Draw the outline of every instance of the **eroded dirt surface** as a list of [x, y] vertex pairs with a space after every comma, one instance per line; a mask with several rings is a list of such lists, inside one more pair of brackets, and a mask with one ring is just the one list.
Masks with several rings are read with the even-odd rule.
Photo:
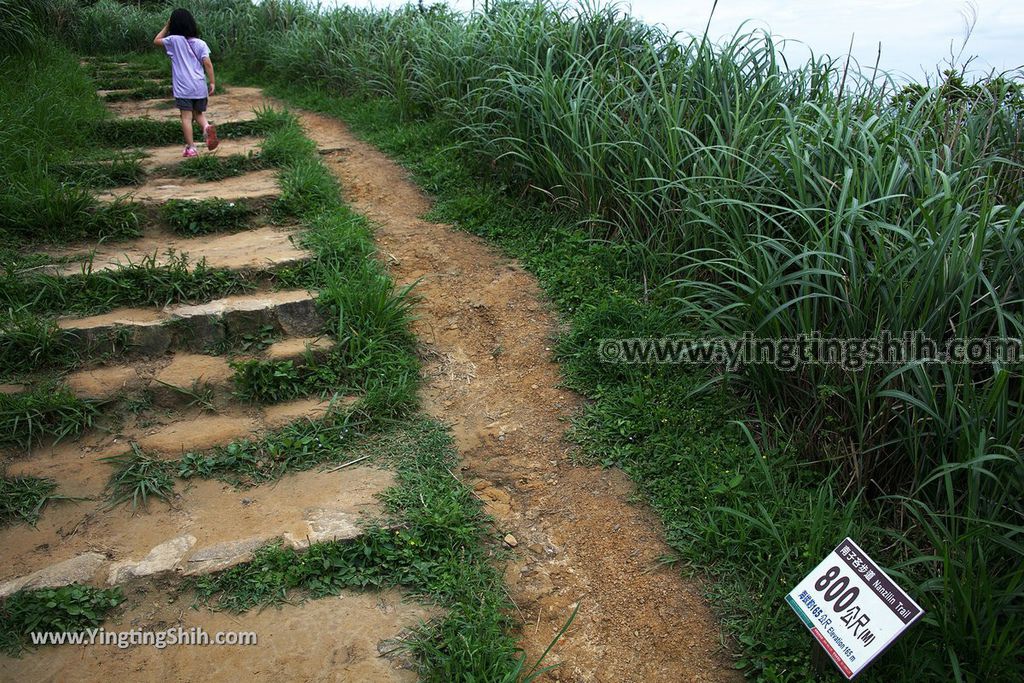
[[302, 112], [301, 121], [321, 149], [339, 149], [324, 157], [341, 181], [346, 201], [377, 224], [376, 236], [381, 253], [401, 285], [420, 280], [415, 290], [422, 299], [414, 326], [423, 348], [426, 366], [425, 407], [430, 414], [451, 425], [464, 462], [462, 475], [496, 518], [502, 534], [511, 533], [516, 538], [515, 559], [506, 574], [510, 592], [525, 622], [521, 642], [531, 658], [539, 656], [579, 604], [579, 615], [548, 661], [561, 665], [545, 678], [568, 681], [707, 681], [738, 680], [721, 643], [720, 629], [696, 585], [658, 562], [669, 553], [657, 518], [646, 508], [630, 503], [635, 489], [621, 471], [573, 466], [565, 439], [566, 422], [582, 399], [559, 387], [561, 378], [550, 349], [557, 322], [532, 275], [478, 238], [421, 218], [431, 206], [403, 169], [374, 148], [358, 140], [337, 120]]
[[0, 654], [0, 679], [19, 682], [58, 681], [93, 683], [100, 681], [253, 681], [279, 683], [283, 681], [323, 682], [364, 681], [405, 683], [418, 680], [416, 674], [400, 656], [389, 659], [379, 653], [393, 650], [395, 637], [432, 616], [426, 608], [404, 600], [399, 593], [348, 593], [331, 598], [252, 611], [241, 616], [206, 610], [194, 611], [186, 598], [171, 602], [167, 591], [141, 585], [129, 598], [127, 608], [103, 626], [109, 632], [143, 629], [153, 631], [200, 628], [212, 637], [218, 632], [256, 632], [256, 646], [170, 646], [160, 651], [149, 644], [120, 649], [114, 645], [46, 647], [45, 656], [33, 655], [14, 660]]

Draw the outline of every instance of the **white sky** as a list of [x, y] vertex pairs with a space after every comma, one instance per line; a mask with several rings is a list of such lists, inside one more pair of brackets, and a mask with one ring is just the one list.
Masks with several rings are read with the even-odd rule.
[[[951, 51], [960, 52], [965, 32], [963, 16], [973, 8], [978, 21], [963, 56], [976, 55], [975, 70], [1012, 70], [1024, 66], [1024, 2], [1018, 0], [851, 0], [844, 2], [828, 0], [720, 0], [710, 31], [713, 38], [732, 34], [745, 21], [750, 20], [749, 28], [766, 28], [779, 37], [798, 43], [787, 47], [786, 54], [791, 61], [804, 61], [808, 48], [819, 54], [846, 55], [852, 35], [854, 39], [853, 55], [867, 69], [874, 65], [880, 41], [882, 45], [881, 68], [920, 79], [925, 73], [936, 74], [936, 65], [948, 62]], [[632, 6], [632, 13], [650, 23], [661, 23], [671, 31], [702, 33], [714, 0], [633, 0], [624, 4]], [[402, 6], [403, 0], [323, 0], [325, 5], [342, 4], [365, 7]], [[448, 4], [463, 10], [471, 9], [474, 0], [448, 0]]]

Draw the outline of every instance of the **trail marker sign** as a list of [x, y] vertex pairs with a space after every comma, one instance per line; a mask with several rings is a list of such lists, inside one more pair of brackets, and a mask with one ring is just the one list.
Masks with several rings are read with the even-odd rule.
[[848, 680], [852, 679], [925, 613], [923, 609], [892, 581], [851, 538], [846, 538], [809, 574], [787, 595], [787, 601]]

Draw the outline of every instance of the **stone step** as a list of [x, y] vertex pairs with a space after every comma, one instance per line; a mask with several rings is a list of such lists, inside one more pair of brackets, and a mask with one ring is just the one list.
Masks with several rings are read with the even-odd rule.
[[315, 295], [306, 290], [284, 290], [227, 297], [201, 304], [175, 304], [162, 309], [143, 309], [123, 308], [90, 317], [58, 319], [57, 323], [69, 345], [85, 358], [117, 354], [151, 357], [160, 356], [171, 350], [204, 351], [247, 336], [263, 334], [268, 331], [285, 336], [316, 336], [322, 332], [325, 323], [317, 308]]
[[243, 200], [261, 202], [274, 199], [281, 194], [276, 180], [277, 174], [276, 169], [265, 169], [223, 179], [219, 181], [203, 182], [188, 178], [151, 178], [141, 185], [116, 188], [96, 195], [100, 201], [110, 202], [121, 199], [126, 199], [146, 204], [162, 204], [172, 199], [190, 200], [221, 199], [230, 201], [235, 200]]
[[209, 268], [225, 268], [233, 271], [258, 273], [295, 265], [309, 259], [310, 253], [296, 245], [296, 238], [301, 229], [297, 226], [266, 226], [229, 234], [217, 233], [195, 237], [182, 237], [173, 233], [153, 230], [143, 237], [132, 241], [107, 244], [80, 245], [46, 252], [63, 263], [33, 270], [63, 277], [82, 274], [88, 268], [93, 272], [117, 270], [128, 265], [151, 261], [156, 266], [164, 266], [187, 254], [189, 265], [193, 267], [201, 261]]
[[[141, 160], [142, 167], [150, 172], [158, 169], [177, 166], [184, 160], [182, 156], [182, 144], [167, 146], [144, 149], [147, 156]], [[258, 137], [223, 138], [218, 148], [213, 152], [207, 153], [222, 156], [239, 154], [244, 155], [258, 153], [261, 148], [263, 138]], [[205, 143], [197, 139], [196, 144], [202, 154], [205, 150]]]
[[[103, 99], [107, 99], [112, 97], [117, 98], [125, 94], [135, 92], [138, 88], [132, 87], [130, 88], [103, 88], [96, 90], [96, 94]], [[172, 98], [172, 86], [164, 79], [145, 79], [144, 87], [148, 87], [152, 85], [163, 85], [168, 99]]]
[[155, 406], [171, 408], [192, 404], [200, 397], [216, 408], [233, 402], [234, 372], [230, 365], [230, 360], [260, 359], [292, 362], [298, 366], [305, 364], [309, 358], [323, 358], [334, 346], [334, 340], [324, 337], [299, 337], [273, 343], [260, 353], [240, 355], [232, 358], [191, 353], [182, 351], [157, 360], [126, 365], [107, 365], [74, 371], [65, 378], [66, 386], [81, 399], [107, 402], [135, 400], [147, 394]]
[[[235, 122], [251, 121], [256, 119], [255, 109], [274, 106], [282, 108], [280, 104], [264, 96], [259, 88], [232, 86], [226, 93], [216, 94], [210, 101], [210, 107], [207, 113], [209, 121], [216, 124]], [[145, 117], [161, 120], [179, 120], [180, 115], [177, 109], [168, 106], [170, 97], [166, 99], [132, 100], [105, 103], [108, 109], [121, 117]]]
[[[360, 466], [334, 470], [292, 473], [275, 482], [243, 490], [233, 489], [218, 481], [196, 480], [183, 487], [179, 482], [173, 506], [151, 500], [146, 511], [134, 515], [128, 507], [105, 509], [100, 499], [48, 509], [36, 527], [23, 525], [0, 528], [0, 541], [6, 549], [0, 564], [0, 599], [20, 590], [83, 583], [115, 585], [141, 578], [171, 575], [194, 576], [213, 573], [250, 560], [255, 549], [274, 542], [302, 551], [315, 542], [352, 540], [362, 535], [365, 522], [383, 513], [379, 495], [394, 484], [394, 475], [389, 471]], [[37, 548], [48, 548], [42, 556]]]

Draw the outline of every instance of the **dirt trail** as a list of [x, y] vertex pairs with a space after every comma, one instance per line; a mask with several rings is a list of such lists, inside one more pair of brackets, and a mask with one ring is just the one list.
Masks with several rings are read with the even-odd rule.
[[427, 380], [423, 396], [426, 412], [451, 425], [463, 459], [463, 479], [474, 488], [504, 532], [516, 537], [515, 558], [506, 574], [509, 590], [524, 619], [523, 645], [532, 659], [541, 654], [579, 602], [581, 606], [574, 624], [552, 653], [550, 662], [562, 664], [547, 679], [574, 681], [706, 681], [739, 680], [721, 645], [720, 629], [695, 585], [684, 581], [676, 571], [659, 565], [658, 559], [671, 551], [663, 542], [659, 520], [645, 507], [630, 504], [635, 489], [621, 471], [573, 466], [564, 437], [566, 421], [582, 399], [559, 387], [561, 378], [550, 348], [557, 318], [547, 308], [534, 277], [476, 237], [421, 219], [431, 204], [400, 167], [371, 146], [358, 140], [337, 120], [301, 112], [302, 123], [321, 149], [339, 148], [325, 158], [342, 183], [347, 202], [375, 222], [378, 246], [399, 284], [421, 280], [415, 290], [422, 299], [414, 326], [424, 350]]

